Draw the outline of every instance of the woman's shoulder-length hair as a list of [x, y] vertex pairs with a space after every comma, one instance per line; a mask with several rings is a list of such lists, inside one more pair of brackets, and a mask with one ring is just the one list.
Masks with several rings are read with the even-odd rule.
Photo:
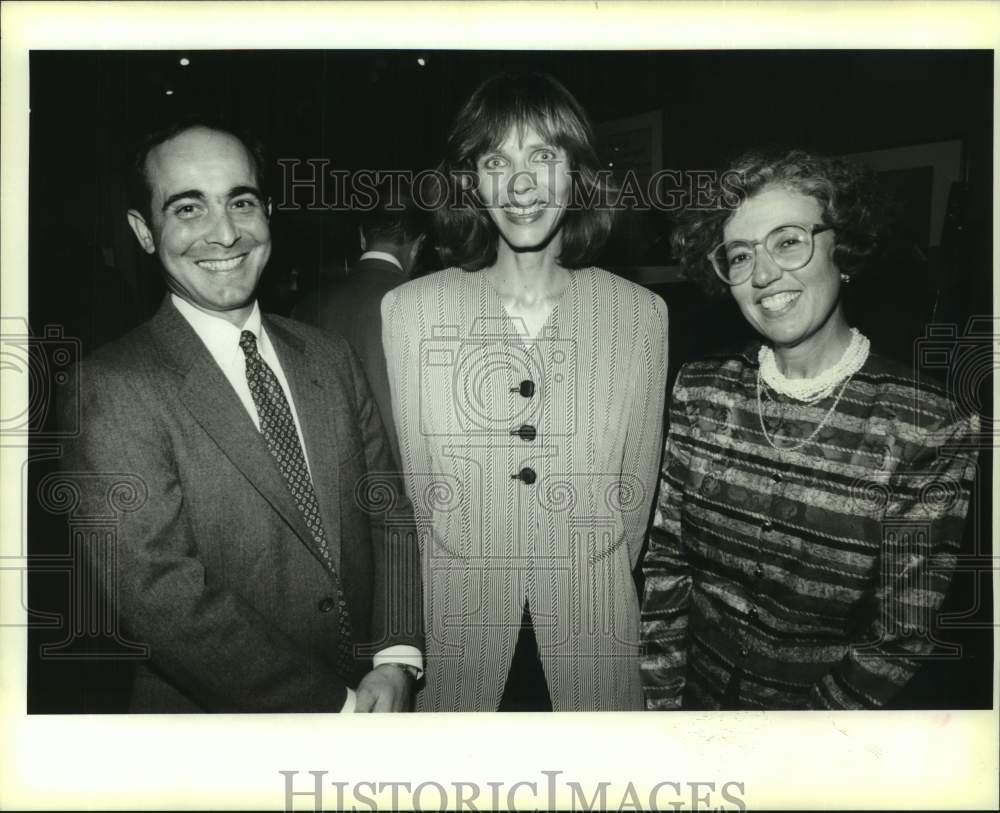
[[784, 187], [815, 198], [821, 206], [823, 223], [834, 228], [834, 262], [842, 273], [854, 278], [868, 268], [880, 245], [884, 228], [885, 202], [880, 192], [873, 172], [842, 158], [824, 156], [797, 149], [775, 153], [756, 151], [743, 154], [726, 170], [715, 177], [710, 196], [711, 206], [685, 209], [672, 236], [675, 255], [680, 259], [689, 279], [695, 282], [709, 295], [723, 296], [729, 289], [717, 276], [708, 257], [709, 253], [722, 242], [724, 225], [742, 203], [768, 188]]
[[561, 226], [562, 242], [559, 264], [570, 269], [591, 265], [609, 236], [613, 222], [609, 197], [609, 174], [601, 171], [595, 149], [592, 125], [580, 104], [560, 82], [545, 73], [500, 74], [483, 82], [461, 108], [452, 125], [446, 144], [443, 159], [433, 177], [440, 188], [436, 191], [433, 218], [437, 247], [445, 261], [473, 272], [496, 262], [499, 232], [475, 191], [476, 163], [480, 157], [502, 144], [512, 130], [534, 129], [543, 139], [566, 151], [570, 165], [572, 191]]

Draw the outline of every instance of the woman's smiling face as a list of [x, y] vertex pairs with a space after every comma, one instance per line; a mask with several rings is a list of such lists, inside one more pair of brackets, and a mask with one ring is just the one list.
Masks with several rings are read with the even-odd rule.
[[[738, 306], [751, 325], [777, 348], [804, 347], [813, 344], [821, 345], [829, 340], [843, 324], [840, 272], [834, 263], [835, 232], [826, 231], [814, 236], [813, 256], [806, 265], [796, 271], [785, 271], [776, 265], [762, 245], [755, 246], [755, 265], [752, 277], [730, 288]], [[723, 232], [724, 241], [761, 241], [774, 229], [784, 225], [794, 224], [809, 227], [822, 224], [822, 207], [818, 199], [785, 187], [767, 187], [743, 203], [726, 223]]]
[[504, 242], [514, 251], [542, 250], [555, 242], [570, 195], [571, 185], [569, 161], [565, 150], [546, 140], [532, 127], [528, 126], [521, 130], [513, 127], [503, 142], [495, 149], [480, 156], [476, 163], [480, 197], [497, 227]]

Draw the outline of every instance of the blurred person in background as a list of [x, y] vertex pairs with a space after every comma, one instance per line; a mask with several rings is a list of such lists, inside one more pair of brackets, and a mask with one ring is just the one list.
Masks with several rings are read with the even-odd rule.
[[377, 189], [377, 197], [372, 208], [359, 212], [358, 236], [362, 253], [345, 278], [323, 281], [318, 291], [306, 295], [292, 310], [293, 317], [344, 337], [359, 356], [392, 446], [394, 457], [399, 461], [399, 450], [393, 419], [382, 341], [381, 300], [386, 293], [404, 282], [418, 270], [418, 257], [426, 235], [425, 214], [402, 185], [384, 184]]

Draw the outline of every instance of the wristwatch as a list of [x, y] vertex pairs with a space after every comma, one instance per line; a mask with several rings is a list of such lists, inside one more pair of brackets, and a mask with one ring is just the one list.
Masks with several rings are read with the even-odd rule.
[[397, 662], [388, 662], [380, 665], [382, 666], [391, 665], [399, 668], [402, 670], [415, 682], [419, 679], [420, 671], [415, 667], [409, 664]]

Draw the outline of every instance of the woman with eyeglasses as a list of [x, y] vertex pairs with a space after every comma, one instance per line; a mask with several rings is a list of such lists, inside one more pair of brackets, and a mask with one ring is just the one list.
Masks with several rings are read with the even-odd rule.
[[[649, 709], [838, 709], [884, 707], [910, 679], [934, 643], [932, 623], [947, 590], [962, 535], [976, 460], [977, 418], [961, 414], [947, 392], [916, 379], [913, 370], [872, 353], [868, 339], [846, 320], [843, 291], [872, 262], [880, 233], [871, 176], [844, 162], [795, 151], [775, 157], [749, 154], [722, 176], [717, 210], [689, 212], [675, 238], [685, 269], [712, 293], [731, 296], [762, 341], [744, 351], [684, 365], [672, 394], [669, 433], [655, 515], [643, 568], [646, 577], [642, 616], [644, 694]], [[735, 178], [741, 194], [731, 194]]]
[[630, 710], [643, 708], [639, 668], [639, 604], [633, 576], [653, 502], [661, 446], [667, 335], [667, 308], [655, 293], [591, 265], [610, 230], [610, 215], [590, 125], [578, 101], [547, 74], [498, 75], [481, 84], [461, 109], [452, 125], [440, 171], [444, 194], [424, 196], [435, 206], [436, 243], [454, 266], [398, 287], [382, 300], [383, 338], [405, 479], [422, 536], [427, 654], [426, 686], [418, 697], [418, 711]]

